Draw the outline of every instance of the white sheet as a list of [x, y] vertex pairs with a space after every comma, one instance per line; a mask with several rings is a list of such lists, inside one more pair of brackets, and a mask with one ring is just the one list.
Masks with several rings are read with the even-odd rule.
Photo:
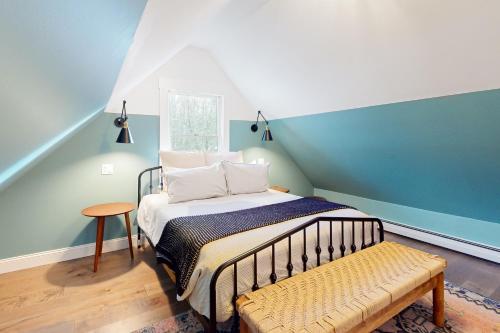
[[221, 197], [170, 204], [168, 202], [168, 195], [163, 193], [148, 195], [142, 198], [138, 211], [138, 223], [141, 228], [155, 245], [158, 243], [166, 223], [170, 220], [177, 217], [220, 213], [239, 210], [298, 199], [301, 197], [272, 190], [265, 191], [267, 192], [236, 195], [232, 195]]
[[[342, 209], [321, 214], [308, 216], [237, 234], [209, 243], [202, 248], [199, 259], [185, 292], [179, 300], [187, 299], [192, 307], [201, 314], [209, 317], [209, 285], [213, 272], [224, 262], [276, 236], [317, 216], [356, 217], [367, 217], [364, 213], [351, 209]], [[156, 245], [167, 222], [175, 217], [227, 212], [293, 200], [301, 197], [270, 190], [266, 192], [238, 195], [172, 204], [168, 204], [168, 196], [164, 193], [145, 196], [142, 200], [138, 212], [138, 223], [152, 241]], [[217, 321], [221, 322], [229, 319], [233, 311], [231, 300], [233, 292], [232, 279], [232, 269], [228, 268], [219, 277], [217, 287]], [[238, 290], [239, 294], [249, 291], [253, 283], [253, 258], [249, 259], [238, 264]], [[270, 283], [269, 278], [271, 271], [271, 257], [270, 250], [259, 253], [258, 272], [258, 282], [260, 287]], [[276, 273], [279, 279], [287, 276], [286, 266], [287, 262], [288, 244], [286, 240], [276, 245]], [[302, 271], [303, 265], [301, 258], [303, 246], [303, 234], [292, 237], [292, 262], [294, 266], [294, 273]], [[307, 229], [307, 243], [308, 267], [316, 266], [316, 226]], [[328, 261], [329, 254], [327, 250], [329, 238], [329, 227], [327, 223], [320, 226], [321, 263]], [[340, 257], [340, 222], [333, 225], [334, 257]], [[351, 223], [347, 222], [345, 226], [345, 244], [348, 249], [351, 244]], [[361, 246], [361, 223], [356, 223], [355, 240], [358, 251]], [[369, 223], [366, 227], [367, 240], [369, 237]]]

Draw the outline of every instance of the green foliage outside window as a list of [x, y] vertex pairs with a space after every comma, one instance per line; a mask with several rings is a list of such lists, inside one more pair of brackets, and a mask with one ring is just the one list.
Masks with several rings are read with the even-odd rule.
[[171, 145], [172, 150], [183, 151], [218, 151], [219, 139], [219, 125], [218, 96], [200, 95], [176, 94], [169, 94], [168, 102], [169, 104], [169, 129]]

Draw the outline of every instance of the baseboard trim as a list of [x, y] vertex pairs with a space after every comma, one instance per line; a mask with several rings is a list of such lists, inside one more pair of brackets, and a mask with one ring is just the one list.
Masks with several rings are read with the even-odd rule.
[[384, 229], [387, 231], [407, 237], [415, 239], [459, 252], [487, 260], [498, 263], [500, 263], [500, 249], [485, 245], [468, 241], [426, 230], [383, 219]]
[[[467, 241], [426, 230], [405, 225], [384, 219], [383, 221], [385, 230], [397, 234], [453, 250], [497, 263], [500, 263], [500, 249]], [[95, 251], [95, 243], [91, 243], [82, 245], [57, 249], [26, 255], [3, 259], [0, 260], [0, 274], [26, 269], [30, 268], [94, 255]], [[127, 248], [129, 243], [126, 237], [103, 241], [103, 253], [115, 251]], [[137, 237], [134, 235], [132, 239], [134, 247], [137, 247]]]
[[[8, 258], [0, 260], [0, 274], [21, 270], [44, 265], [90, 256], [95, 254], [95, 243], [57, 249], [31, 254]], [[123, 249], [128, 248], [128, 241], [127, 237], [124, 237], [103, 241], [103, 253], [120, 250]], [[137, 238], [134, 234], [132, 237], [133, 246], [137, 246]]]

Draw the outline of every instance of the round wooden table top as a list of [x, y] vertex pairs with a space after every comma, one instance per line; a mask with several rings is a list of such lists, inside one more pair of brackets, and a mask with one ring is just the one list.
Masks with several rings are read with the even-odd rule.
[[113, 216], [122, 214], [127, 213], [135, 209], [136, 206], [134, 204], [125, 202], [117, 202], [115, 203], [109, 203], [91, 206], [86, 208], [81, 211], [82, 215], [90, 217], [94, 217]]

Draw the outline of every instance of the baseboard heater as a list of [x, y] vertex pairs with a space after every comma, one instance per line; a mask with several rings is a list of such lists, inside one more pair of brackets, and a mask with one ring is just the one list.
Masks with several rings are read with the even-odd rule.
[[455, 237], [432, 231], [411, 226], [388, 220], [381, 219], [384, 224], [386, 231], [398, 234], [432, 244], [447, 248], [452, 250], [470, 255], [498, 263], [500, 263], [500, 248], [495, 247]]

